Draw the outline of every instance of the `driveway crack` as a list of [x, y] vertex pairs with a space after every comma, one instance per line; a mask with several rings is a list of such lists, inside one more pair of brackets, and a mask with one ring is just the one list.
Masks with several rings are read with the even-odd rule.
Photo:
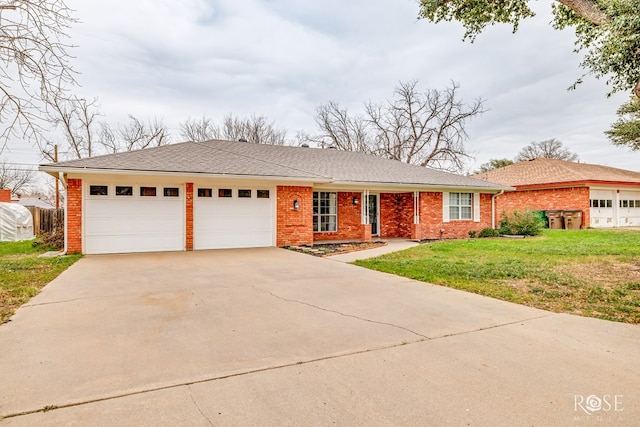
[[198, 412], [200, 413], [203, 418], [205, 418], [210, 426], [214, 427], [215, 425], [207, 415], [202, 411], [200, 407], [197, 403], [193, 395], [191, 385], [187, 385], [187, 390], [188, 388], [190, 398]]
[[335, 310], [329, 309], [322, 307], [306, 302], [292, 299], [288, 299], [280, 296], [272, 292], [267, 290], [270, 295], [282, 301], [304, 305], [323, 311], [340, 315], [346, 317], [351, 318], [370, 323], [387, 326], [399, 329], [413, 334], [420, 337], [424, 340], [430, 340], [431, 338], [418, 332], [417, 332], [405, 327], [391, 323], [379, 321], [374, 320], [365, 318], [355, 315], [345, 313]]

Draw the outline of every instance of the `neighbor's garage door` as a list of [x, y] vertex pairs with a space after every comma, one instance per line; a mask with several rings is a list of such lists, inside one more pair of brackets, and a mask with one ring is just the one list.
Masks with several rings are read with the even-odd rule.
[[184, 195], [182, 186], [167, 186], [89, 185], [84, 193], [84, 252], [88, 254], [142, 252], [184, 250]]
[[590, 192], [590, 226], [596, 228], [604, 228], [616, 226], [614, 215], [615, 194], [613, 190], [592, 190]]
[[640, 226], [640, 192], [634, 191], [621, 191], [619, 195], [619, 226]]
[[274, 215], [275, 207], [274, 203], [275, 191], [270, 188], [238, 188], [196, 187], [194, 191], [194, 249], [208, 249], [266, 247], [274, 245]]

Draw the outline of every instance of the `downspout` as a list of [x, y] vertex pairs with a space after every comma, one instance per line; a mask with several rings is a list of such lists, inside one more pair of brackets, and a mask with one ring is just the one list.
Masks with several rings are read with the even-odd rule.
[[59, 172], [58, 177], [65, 191], [64, 204], [64, 247], [63, 249], [65, 254], [67, 254], [68, 246], [68, 217], [67, 213], [68, 211], [67, 206], [68, 198], [66, 192], [68, 184], [64, 172]]
[[497, 228], [496, 227], [496, 223], [495, 204], [495, 199], [499, 196], [503, 194], [504, 194], [504, 190], [501, 190], [500, 193], [494, 194], [492, 197], [492, 222], [491, 224], [493, 229]]

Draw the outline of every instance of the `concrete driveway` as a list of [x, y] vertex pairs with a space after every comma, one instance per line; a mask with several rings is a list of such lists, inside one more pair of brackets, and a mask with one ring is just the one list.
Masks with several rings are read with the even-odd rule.
[[252, 425], [573, 425], [590, 422], [630, 425], [640, 420], [640, 327], [546, 312], [280, 249], [258, 249], [86, 257], [70, 268], [0, 328], [0, 413], [2, 426], [55, 425], [165, 425], [169, 426]]

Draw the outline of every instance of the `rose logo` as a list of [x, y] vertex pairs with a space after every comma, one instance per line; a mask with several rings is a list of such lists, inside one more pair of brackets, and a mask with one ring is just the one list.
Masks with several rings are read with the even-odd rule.
[[586, 399], [585, 409], [591, 413], [602, 410], [602, 399], [601, 399], [594, 395], [589, 395]]

